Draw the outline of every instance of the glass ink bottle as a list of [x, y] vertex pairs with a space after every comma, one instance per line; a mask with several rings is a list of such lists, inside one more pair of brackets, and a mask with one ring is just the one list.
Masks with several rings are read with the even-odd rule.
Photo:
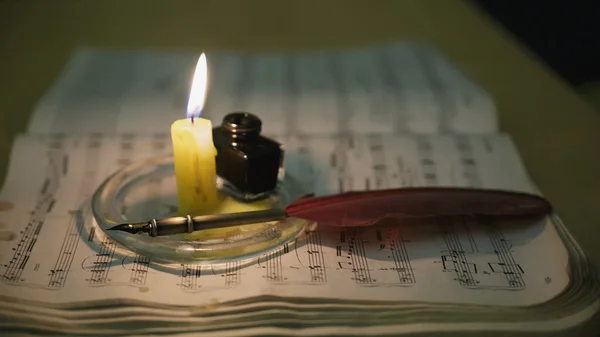
[[245, 112], [235, 112], [224, 116], [221, 126], [213, 128], [213, 140], [217, 150], [216, 165], [217, 175], [225, 181], [225, 188], [234, 196], [246, 200], [257, 200], [268, 197], [270, 192], [276, 188], [278, 181], [279, 173], [283, 163], [283, 148], [281, 144], [260, 134], [262, 129], [262, 121], [255, 115]]

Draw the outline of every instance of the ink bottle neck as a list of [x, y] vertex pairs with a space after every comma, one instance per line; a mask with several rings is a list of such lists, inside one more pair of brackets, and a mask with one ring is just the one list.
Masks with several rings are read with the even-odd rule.
[[232, 141], [244, 142], [258, 139], [262, 128], [262, 122], [258, 117], [250, 113], [244, 112], [234, 112], [225, 116], [222, 123], [222, 128], [224, 135]]

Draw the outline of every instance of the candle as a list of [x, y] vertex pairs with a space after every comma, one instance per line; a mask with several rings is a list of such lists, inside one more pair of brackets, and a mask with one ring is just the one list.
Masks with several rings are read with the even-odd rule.
[[175, 121], [171, 126], [171, 133], [173, 150], [178, 202], [178, 210], [181, 215], [211, 213], [219, 204], [219, 196], [216, 185], [216, 166], [215, 159], [217, 152], [213, 142], [212, 133], [212, 125], [210, 121], [200, 117], [205, 102], [207, 83], [207, 66], [206, 57], [203, 52], [198, 61], [192, 83], [187, 109], [187, 118]]

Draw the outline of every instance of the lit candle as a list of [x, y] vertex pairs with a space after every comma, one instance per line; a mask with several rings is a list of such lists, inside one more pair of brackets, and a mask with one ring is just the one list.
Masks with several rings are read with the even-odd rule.
[[198, 61], [192, 83], [187, 109], [187, 118], [175, 121], [171, 127], [171, 131], [178, 201], [178, 210], [181, 215], [211, 213], [219, 202], [219, 196], [216, 185], [216, 168], [215, 157], [217, 152], [213, 142], [212, 131], [212, 125], [210, 121], [199, 117], [204, 106], [206, 96], [207, 80], [207, 66], [206, 57], [203, 52]]

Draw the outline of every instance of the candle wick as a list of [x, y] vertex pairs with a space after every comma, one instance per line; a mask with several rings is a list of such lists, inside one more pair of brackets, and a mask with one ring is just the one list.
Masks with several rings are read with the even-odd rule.
[[192, 114], [191, 119], [191, 123], [193, 126], [194, 122], [194, 117]]

